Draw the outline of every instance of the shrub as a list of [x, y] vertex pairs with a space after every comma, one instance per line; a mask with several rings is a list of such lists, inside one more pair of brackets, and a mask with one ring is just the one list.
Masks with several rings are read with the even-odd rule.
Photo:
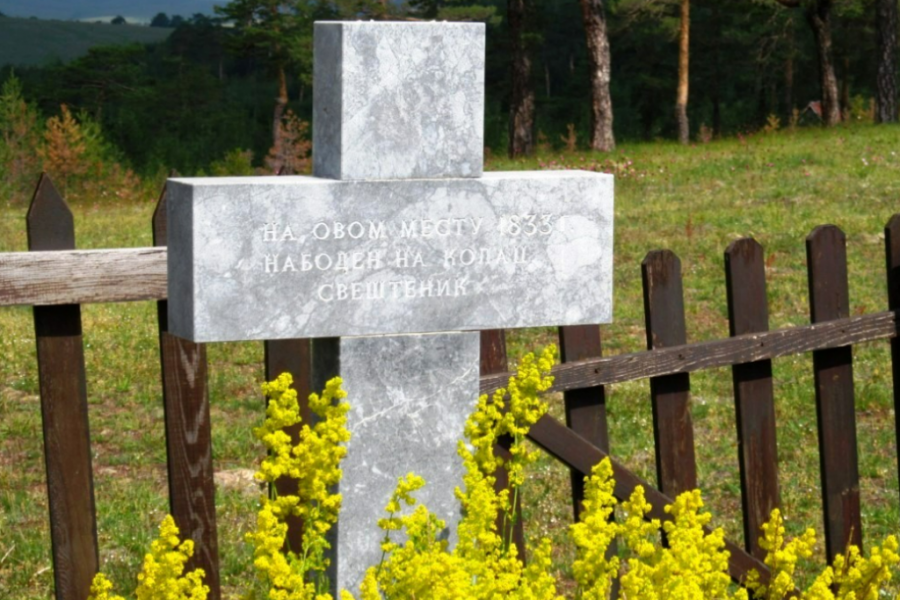
[[[368, 569], [360, 590], [360, 600], [484, 600], [500, 598], [550, 600], [560, 598], [550, 571], [551, 551], [549, 539], [540, 540], [527, 566], [519, 560], [512, 536], [518, 490], [524, 481], [526, 466], [537, 457], [524, 444], [529, 429], [548, 409], [539, 395], [553, 384], [549, 374], [556, 348], [550, 347], [538, 358], [526, 355], [507, 388], [480, 398], [464, 429], [468, 443], [460, 442], [457, 450], [465, 465], [464, 486], [455, 490], [462, 509], [456, 548], [450, 549], [440, 534], [446, 523], [417, 502], [413, 494], [426, 483], [413, 473], [401, 477], [378, 525], [384, 532], [382, 561]], [[780, 512], [774, 510], [760, 540], [772, 578], [765, 585], [757, 573], [751, 573], [743, 588], [732, 589], [723, 529], [706, 530], [712, 516], [704, 511], [699, 490], [683, 493], [664, 509], [670, 517], [664, 521], [648, 518], [651, 509], [639, 485], [621, 505], [614, 496], [613, 466], [608, 458], [596, 465], [586, 480], [583, 519], [569, 528], [578, 553], [572, 569], [578, 585], [577, 597], [587, 600], [606, 600], [614, 579], [618, 577], [623, 597], [658, 600], [695, 598], [779, 600], [794, 594], [797, 559], [810, 556], [816, 540], [813, 530], [787, 542]], [[253, 431], [269, 451], [256, 477], [271, 484], [286, 475], [296, 481], [297, 494], [263, 496], [255, 531], [246, 537], [255, 547], [255, 566], [268, 587], [271, 600], [331, 600], [326, 572], [327, 533], [337, 520], [342, 497], [332, 491], [342, 475], [339, 468], [350, 435], [345, 426], [348, 408], [339, 378], [328, 382], [322, 395], [311, 394], [308, 404], [319, 419], [314, 425], [303, 424], [297, 446], [282, 429], [300, 424], [299, 407], [289, 374], [262, 386], [270, 400], [264, 425]], [[806, 600], [875, 600], [900, 559], [897, 539], [890, 535], [881, 546], [873, 547], [867, 559], [853, 546], [822, 572], [800, 597]], [[179, 543], [168, 516], [139, 576], [138, 598], [206, 598], [197, 571], [183, 575], [183, 563], [193, 550], [189, 542]], [[301, 549], [284, 551], [288, 516], [300, 517], [305, 521]], [[113, 600], [110, 583], [98, 573], [90, 600]], [[492, 451], [502, 435], [510, 439], [510, 458], [505, 462]], [[507, 470], [510, 487], [496, 493], [494, 473], [501, 467]], [[620, 539], [621, 555], [609, 556], [609, 545]], [[342, 589], [341, 600], [352, 600], [353, 595]], [[624, 518], [611, 519], [618, 505]]]

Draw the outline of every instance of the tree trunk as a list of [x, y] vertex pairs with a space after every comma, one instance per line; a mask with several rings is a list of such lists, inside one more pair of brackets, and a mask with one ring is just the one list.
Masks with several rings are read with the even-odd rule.
[[512, 91], [511, 96], [509, 126], [509, 140], [508, 153], [510, 158], [531, 154], [534, 145], [535, 96], [531, 79], [531, 60], [525, 44], [526, 0], [508, 0], [508, 24], [512, 51], [511, 70]]
[[721, 74], [721, 48], [720, 43], [722, 36], [722, 29], [720, 13], [720, 4], [716, 2], [713, 6], [713, 31], [714, 39], [712, 43], [713, 58], [714, 64], [711, 98], [712, 106], [712, 133], [714, 138], [719, 138], [721, 135], [721, 83], [722, 79]]
[[278, 94], [275, 105], [273, 117], [273, 144], [270, 154], [270, 166], [275, 173], [279, 173], [285, 163], [282, 121], [288, 102], [288, 95], [285, 70], [283, 66], [279, 66], [277, 74], [278, 80]]
[[681, 144], [688, 144], [690, 140], [690, 132], [687, 111], [689, 88], [689, 41], [690, 19], [690, 0], [681, 0], [680, 5], [679, 56], [677, 94], [675, 110], [678, 130], [678, 139]]
[[791, 27], [788, 40], [788, 47], [784, 65], [784, 93], [785, 113], [788, 123], [793, 119], [794, 103], [794, 49], [793, 28]]
[[897, 120], [897, 86], [896, 79], [897, 61], [898, 9], [897, 0], [878, 0], [877, 8], [878, 50], [876, 123], [883, 123], [893, 122]]
[[806, 13], [807, 19], [813, 31], [816, 43], [820, 70], [822, 113], [822, 118], [825, 125], [830, 126], [838, 124], [841, 119], [838, 86], [834, 67], [830, 21], [832, 0], [818, 0], [815, 4], [809, 7]]
[[580, 0], [587, 44], [590, 70], [591, 94], [591, 149], [603, 151], [612, 151], [616, 147], [613, 131], [613, 110], [609, 87], [611, 75], [611, 59], [603, 0]]

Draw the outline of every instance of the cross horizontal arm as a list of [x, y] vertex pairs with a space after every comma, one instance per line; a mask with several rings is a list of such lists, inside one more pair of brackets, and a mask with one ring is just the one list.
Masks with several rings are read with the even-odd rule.
[[174, 334], [199, 342], [439, 332], [607, 322], [611, 319], [613, 198], [611, 176], [585, 171], [490, 173], [481, 178], [353, 181], [300, 177], [199, 179], [169, 180], [169, 321]]

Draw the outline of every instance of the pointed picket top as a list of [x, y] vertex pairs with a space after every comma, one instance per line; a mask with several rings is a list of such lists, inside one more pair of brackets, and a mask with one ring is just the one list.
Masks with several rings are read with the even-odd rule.
[[811, 319], [813, 323], [830, 320], [850, 317], [847, 262], [846, 257], [846, 236], [840, 228], [834, 225], [819, 225], [806, 237], [808, 272], [808, 286], [811, 311]]
[[70, 209], [46, 173], [42, 173], [39, 180], [26, 216], [28, 243], [29, 250], [56, 250], [75, 249], [74, 219]]
[[725, 254], [726, 290], [730, 332], [731, 336], [768, 330], [768, 310], [764, 250], [761, 244], [750, 236], [733, 241], [727, 248]]
[[641, 263], [645, 312], [645, 323], [648, 349], [684, 344], [686, 339], [686, 328], [684, 310], [682, 274], [680, 258], [670, 249], [650, 251]]

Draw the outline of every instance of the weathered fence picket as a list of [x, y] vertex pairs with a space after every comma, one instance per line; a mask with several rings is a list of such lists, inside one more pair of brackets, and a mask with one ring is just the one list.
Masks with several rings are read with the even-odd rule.
[[[65, 304], [56, 306], [34, 306], [34, 315], [44, 446], [49, 503], [55, 586], [58, 600], [82, 600], [99, 566], [99, 561], [87, 403], [86, 380], [80, 304]], [[41, 176], [27, 215], [28, 246], [30, 251], [48, 251], [75, 249], [75, 233], [72, 213], [47, 176]]]
[[[693, 429], [690, 408], [690, 382], [688, 373], [677, 373], [650, 379], [658, 486], [662, 492], [672, 497], [697, 487], [697, 479]], [[670, 250], [648, 252], [641, 266], [642, 271], [647, 344], [648, 351], [687, 344], [680, 260]]]
[[[495, 329], [482, 331], [480, 338], [480, 372], [482, 376], [500, 372], [506, 372], [508, 368], [508, 360], [504, 330]], [[526, 553], [521, 506], [522, 499], [517, 495], [514, 510], [516, 517], [513, 523], [505, 522], [499, 515], [497, 525], [499, 531], [503, 532], [503, 536], [508, 539], [510, 535], [517, 548], [518, 556], [524, 560]], [[508, 436], [502, 436], [495, 447], [495, 453], [504, 460], [508, 460], [511, 456], [509, 452], [511, 441]], [[506, 468], [500, 467], [495, 474], [495, 489], [499, 491], [509, 487], [509, 480]]]
[[[888, 307], [890, 311], [897, 311], [900, 307], [900, 214], [894, 214], [884, 229], [885, 239], [887, 283], [888, 296]], [[897, 447], [898, 481], [900, 481], [900, 337], [895, 336], [891, 341], [891, 368], [893, 388], [896, 443]]]
[[[848, 544], [862, 545], [858, 465], [851, 346], [813, 351], [820, 459], [827, 556], [831, 559], [846, 550]], [[811, 322], [816, 323], [849, 317], [849, 300], [845, 236], [839, 228], [829, 225], [816, 227], [806, 239]]]
[[[779, 504], [775, 411], [771, 359], [735, 364], [732, 368], [741, 483], [743, 522], [745, 548], [754, 556], [762, 559], [765, 555], [758, 542], [760, 526], [768, 520], [772, 510]], [[754, 239], [744, 238], [731, 243], [725, 253], [726, 285], [730, 336], [769, 331], [763, 248]]]
[[[193, 343], [168, 333], [167, 300], [159, 300], [157, 304], [161, 371], [166, 438], [170, 512], [183, 535], [195, 542], [195, 552], [188, 564], [189, 568], [202, 568], [207, 575], [205, 580], [210, 589], [209, 600], [217, 600], [221, 597], [215, 505], [215, 493], [211, 438], [211, 427], [207, 377], [207, 359], [205, 345]], [[167, 246], [166, 191], [163, 189], [152, 218], [154, 246]]]
[[[606, 406], [606, 394], [604, 385], [564, 392], [564, 403], [567, 427], [606, 453], [610, 452], [609, 436]], [[565, 326], [558, 329], [561, 363], [602, 357], [602, 340], [599, 326], [586, 326]], [[570, 467], [570, 478], [572, 493], [573, 517], [578, 522], [583, 506], [585, 473]], [[607, 558], [618, 555], [617, 541], [613, 540], [607, 549]], [[611, 598], [618, 598], [619, 582], [615, 580], [611, 589]]]
[[[572, 506], [576, 517], [583, 497], [582, 476], [610, 452], [605, 385], [650, 377], [659, 487], [650, 485], [613, 459], [617, 497], [626, 498], [638, 484], [644, 486], [653, 518], [666, 518], [663, 508], [678, 493], [698, 485], [690, 404], [690, 373], [707, 368], [730, 366], [733, 379], [745, 547], [729, 542], [731, 576], [739, 582], [752, 567], [768, 578], [755, 532], [779, 501], [779, 492], [772, 359], [812, 351], [813, 357], [827, 550], [830, 557], [844, 551], [847, 543], [862, 544], [858, 464], [852, 371], [852, 344], [890, 339], [895, 405], [900, 410], [900, 345], [895, 311], [900, 309], [900, 213], [884, 228], [889, 311], [850, 317], [845, 236], [836, 226], [819, 226], [806, 239], [811, 325], [769, 331], [763, 247], [750, 238], [735, 241], [724, 253], [730, 338], [687, 344], [680, 259], [669, 251], [650, 252], [642, 263], [648, 351], [603, 358], [599, 326], [562, 327], [558, 330], [563, 363], [555, 368], [553, 390], [564, 393], [566, 424], [546, 415], [532, 429], [529, 438], [572, 470]], [[142, 300], [157, 300], [160, 353], [171, 510], [180, 528], [196, 542], [193, 565], [205, 568], [213, 599], [220, 595], [206, 349], [168, 334], [166, 311], [166, 233], [164, 193], [153, 216], [154, 248], [76, 251], [72, 214], [47, 177], [42, 177], [27, 216], [29, 252], [0, 253], [0, 306], [33, 304], [46, 463], [56, 597], [61, 600], [83, 600], [99, 562], [79, 303]], [[324, 377], [340, 372], [336, 338], [265, 342], [266, 378], [290, 371], [301, 399], [324, 385]], [[486, 394], [506, 385], [509, 376], [504, 331], [481, 332], [481, 391]], [[523, 523], [519, 517], [512, 535], [524, 558]], [[287, 544], [296, 549], [302, 528], [293, 522]], [[508, 485], [502, 468], [498, 474], [498, 486]], [[900, 438], [900, 411], [895, 409], [897, 431]]]

